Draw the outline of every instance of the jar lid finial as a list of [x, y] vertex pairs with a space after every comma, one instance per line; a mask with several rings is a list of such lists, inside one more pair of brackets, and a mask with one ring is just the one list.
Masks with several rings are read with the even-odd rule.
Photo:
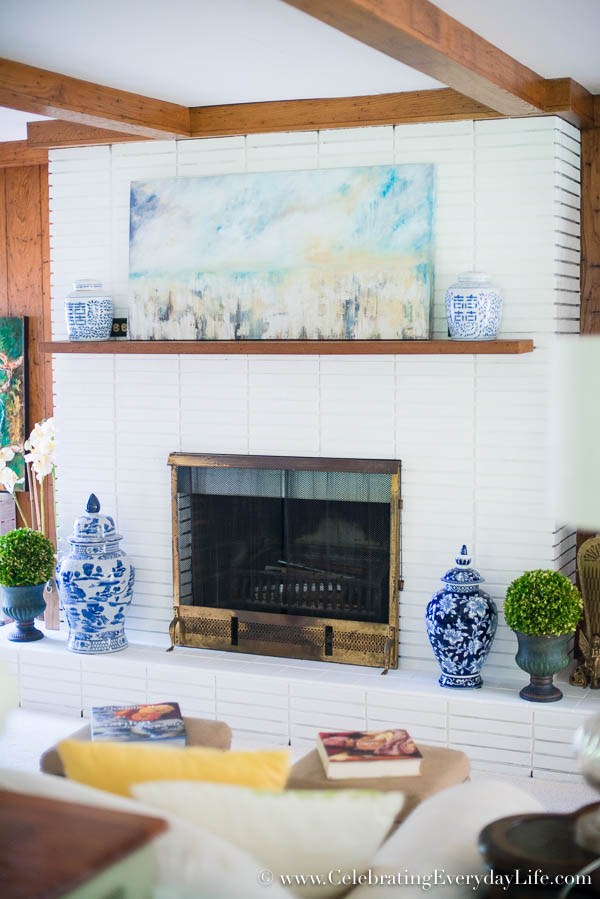
[[99, 512], [101, 507], [98, 499], [95, 494], [92, 493], [89, 498], [86, 507], [86, 512], [94, 514]]

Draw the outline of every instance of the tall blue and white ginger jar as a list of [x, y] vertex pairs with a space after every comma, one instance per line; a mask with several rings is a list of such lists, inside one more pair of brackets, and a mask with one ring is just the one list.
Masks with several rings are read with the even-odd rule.
[[113, 517], [100, 514], [100, 503], [93, 493], [87, 503], [86, 512], [75, 520], [73, 534], [69, 539], [70, 551], [57, 565], [56, 576], [61, 602], [66, 614], [69, 630], [67, 647], [76, 653], [104, 653], [122, 650], [129, 644], [124, 629], [126, 611], [131, 602], [135, 575], [135, 569], [119, 546], [122, 537], [117, 534]]
[[491, 281], [490, 276], [483, 272], [472, 271], [459, 274], [457, 281], [446, 290], [445, 301], [449, 332], [452, 339], [469, 340], [490, 340], [496, 337], [500, 326], [503, 302], [502, 297]]
[[441, 686], [459, 688], [477, 688], [482, 686], [481, 669], [492, 645], [497, 625], [497, 608], [490, 596], [479, 587], [484, 580], [477, 571], [470, 567], [471, 560], [467, 552], [467, 547], [463, 544], [460, 555], [456, 559], [456, 567], [449, 569], [441, 579], [445, 586], [434, 595], [427, 606], [426, 617], [427, 633], [435, 655], [442, 671], [439, 681]]

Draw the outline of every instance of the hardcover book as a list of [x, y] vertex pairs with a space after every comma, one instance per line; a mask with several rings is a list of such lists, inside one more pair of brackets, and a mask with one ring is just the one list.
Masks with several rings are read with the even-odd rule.
[[120, 742], [139, 741], [184, 746], [186, 737], [185, 726], [178, 702], [166, 702], [128, 706], [115, 706], [93, 707], [91, 711], [91, 739], [95, 741], [115, 741]]
[[406, 729], [391, 729], [382, 731], [373, 731], [319, 732], [317, 739], [317, 748], [328, 779], [358, 779], [367, 778], [413, 776], [420, 774], [422, 756]]

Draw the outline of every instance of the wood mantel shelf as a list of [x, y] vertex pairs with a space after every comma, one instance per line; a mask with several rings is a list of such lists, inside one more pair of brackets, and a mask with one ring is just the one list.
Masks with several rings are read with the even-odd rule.
[[117, 340], [102, 341], [62, 341], [41, 343], [41, 352], [56, 354], [66, 353], [77, 354], [197, 354], [252, 355], [256, 354], [295, 355], [395, 355], [438, 354], [519, 354], [532, 352], [534, 348], [533, 339], [482, 340], [466, 341], [445, 339], [425, 340], [286, 340], [156, 341]]

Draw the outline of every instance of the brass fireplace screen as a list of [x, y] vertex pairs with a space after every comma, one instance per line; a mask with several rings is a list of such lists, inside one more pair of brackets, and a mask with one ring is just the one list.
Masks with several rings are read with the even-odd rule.
[[269, 655], [397, 668], [398, 622], [398, 596], [400, 587], [400, 461], [172, 453], [168, 460], [172, 470], [172, 500], [175, 615], [170, 629], [172, 644]]

